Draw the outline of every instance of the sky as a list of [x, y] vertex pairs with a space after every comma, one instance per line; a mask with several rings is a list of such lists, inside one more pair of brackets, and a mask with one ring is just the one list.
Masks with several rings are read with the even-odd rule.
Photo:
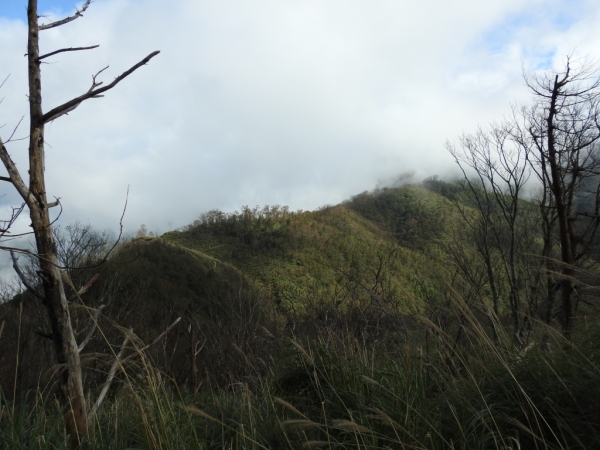
[[[444, 144], [506, 115], [512, 104], [526, 103], [529, 98], [521, 73], [561, 68], [567, 54], [594, 59], [600, 58], [600, 2], [583, 0], [252, 0], [173, 0], [95, 0], [84, 16], [64, 26], [41, 32], [41, 53], [67, 47], [101, 45], [93, 51], [63, 53], [47, 59], [42, 68], [44, 111], [88, 91], [92, 75], [108, 65], [100, 78], [107, 83], [153, 51], [160, 50], [160, 54], [100, 99], [91, 100], [46, 126], [46, 164], [48, 197], [60, 197], [63, 208], [60, 225], [80, 221], [115, 233], [127, 197], [124, 231], [132, 234], [143, 224], [159, 234], [189, 224], [206, 210], [234, 211], [245, 205], [287, 205], [293, 210], [311, 210], [327, 204], [336, 204], [356, 194], [389, 183], [409, 171], [418, 179], [434, 175], [453, 176], [456, 167]], [[0, 79], [8, 78], [0, 91], [0, 135], [6, 141], [22, 120], [7, 148], [25, 177], [27, 158], [27, 129], [26, 0], [0, 0]], [[64, 0], [38, 0], [43, 24], [72, 14], [80, 3]], [[0, 184], [0, 212], [5, 218], [20, 199], [8, 183]], [[24, 212], [13, 230], [27, 230], [29, 222]]]

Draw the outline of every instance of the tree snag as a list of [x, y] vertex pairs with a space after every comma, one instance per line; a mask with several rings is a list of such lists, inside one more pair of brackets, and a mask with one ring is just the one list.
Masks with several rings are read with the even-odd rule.
[[0, 138], [0, 158], [8, 173], [8, 177], [2, 177], [2, 181], [10, 181], [28, 206], [36, 243], [40, 282], [42, 286], [42, 294], [51, 326], [51, 330], [57, 362], [62, 368], [59, 377], [63, 405], [66, 412], [66, 431], [71, 437], [72, 444], [77, 446], [88, 431], [88, 410], [83, 390], [80, 355], [70, 316], [69, 305], [57, 256], [57, 251], [52, 233], [49, 209], [53, 204], [47, 202], [44, 162], [44, 125], [74, 109], [85, 100], [96, 97], [113, 87], [160, 52], [154, 52], [116, 78], [112, 83], [100, 88], [101, 82], [96, 81], [97, 74], [93, 78], [93, 84], [89, 91], [45, 113], [42, 108], [41, 59], [61, 52], [90, 49], [88, 48], [75, 48], [63, 49], [40, 56], [39, 51], [39, 31], [63, 25], [80, 17], [90, 4], [89, 0], [71, 17], [46, 25], [38, 25], [37, 0], [29, 0], [27, 9], [28, 27], [27, 55], [28, 61], [30, 133], [29, 138], [29, 185], [27, 186], [9, 154], [3, 142]]
[[598, 180], [600, 173], [600, 83], [597, 68], [584, 62], [579, 64], [567, 58], [564, 70], [540, 76], [526, 77], [527, 85], [535, 96], [536, 102], [531, 109], [523, 111], [524, 123], [519, 130], [523, 143], [531, 146], [531, 164], [551, 198], [558, 230], [558, 240], [560, 244], [560, 296], [563, 335], [570, 340], [573, 332], [575, 311], [574, 297], [576, 282], [576, 269], [589, 255], [591, 249], [596, 243], [595, 236], [600, 224], [600, 184]]

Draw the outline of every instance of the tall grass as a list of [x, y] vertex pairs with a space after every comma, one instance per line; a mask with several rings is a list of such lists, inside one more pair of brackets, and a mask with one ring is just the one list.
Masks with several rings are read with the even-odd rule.
[[[459, 309], [463, 315], [461, 345], [446, 331], [425, 320], [427, 329], [413, 332], [414, 343], [400, 342], [392, 346], [375, 341], [365, 341], [358, 336], [325, 331], [313, 339], [289, 339], [281, 343], [277, 358], [267, 374], [235, 382], [225, 389], [205, 389], [193, 395], [178, 387], [144, 358], [123, 377], [95, 418], [86, 448], [97, 449], [292, 449], [307, 448], [340, 449], [600, 449], [600, 328], [590, 327], [577, 343], [565, 343], [557, 336], [547, 348], [533, 347], [524, 352], [506, 339], [494, 344], [474, 317], [464, 317], [465, 310]], [[0, 398], [0, 447], [13, 449], [69, 449], [61, 412], [52, 394], [31, 392], [15, 402]], [[435, 337], [427, 352], [423, 346], [423, 330]]]

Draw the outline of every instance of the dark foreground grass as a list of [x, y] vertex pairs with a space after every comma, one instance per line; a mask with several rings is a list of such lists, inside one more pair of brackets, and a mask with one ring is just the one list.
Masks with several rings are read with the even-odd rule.
[[[600, 366], [597, 334], [577, 344], [567, 344], [559, 339], [543, 350], [534, 346], [524, 355], [508, 343], [493, 345], [480, 330], [469, 333], [470, 344], [456, 348], [439, 332], [435, 349], [425, 354], [419, 347], [405, 344], [384, 351], [375, 343], [366, 344], [351, 336], [326, 335], [310, 342], [288, 341], [280, 358], [267, 375], [214, 392], [206, 391], [193, 396], [180, 391], [165, 377], [146, 364], [143, 377], [136, 377], [134, 385], [126, 376], [94, 420], [86, 449], [290, 449], [311, 448], [336, 449], [600, 449]], [[14, 449], [69, 449], [58, 402], [50, 395], [31, 392], [17, 403], [1, 400], [0, 447]]]

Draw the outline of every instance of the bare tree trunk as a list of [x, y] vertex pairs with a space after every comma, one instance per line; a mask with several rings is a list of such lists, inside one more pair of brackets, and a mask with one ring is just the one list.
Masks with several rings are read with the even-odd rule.
[[563, 312], [563, 333], [569, 340], [572, 336], [573, 320], [572, 294], [574, 290], [573, 278], [575, 274], [573, 265], [574, 261], [569, 220], [570, 220], [570, 202], [565, 202], [566, 195], [559, 165], [555, 143], [555, 126], [554, 121], [557, 111], [557, 101], [560, 91], [568, 77], [568, 72], [564, 79], [559, 81], [560, 76], [556, 75], [552, 89], [547, 119], [548, 163], [550, 167], [551, 181], [551, 189], [555, 199], [561, 247], [562, 271], [563, 278], [561, 282], [561, 301]]
[[[9, 154], [2, 140], [0, 138], [0, 158], [9, 175], [0, 177], [0, 181], [10, 182], [15, 188], [28, 206], [37, 248], [37, 255], [43, 294], [37, 291], [36, 286], [26, 286], [45, 303], [51, 327], [55, 352], [60, 371], [59, 383], [63, 399], [63, 404], [66, 415], [66, 433], [71, 436], [71, 444], [76, 448], [87, 433], [89, 418], [83, 389], [80, 353], [86, 342], [78, 349], [69, 311], [69, 305], [63, 283], [63, 275], [68, 280], [68, 275], [61, 270], [56, 246], [52, 232], [49, 208], [57, 205], [58, 201], [48, 204], [46, 192], [44, 158], [44, 124], [72, 111], [87, 99], [96, 98], [116, 85], [159, 53], [155, 51], [117, 77], [107, 86], [95, 79], [104, 69], [94, 75], [91, 88], [85, 93], [43, 114], [40, 64], [42, 59], [58, 53], [92, 49], [98, 46], [59, 49], [45, 55], [39, 55], [39, 31], [65, 25], [82, 16], [82, 12], [89, 7], [91, 0], [86, 0], [82, 7], [73, 16], [45, 25], [38, 25], [37, 0], [29, 0], [27, 9], [28, 23], [28, 38], [27, 49], [30, 115], [29, 158], [29, 185], [26, 184]], [[77, 292], [82, 295], [93, 283], [93, 279], [86, 287]], [[75, 289], [70, 280], [68, 285]]]
[[28, 202], [36, 243], [46, 306], [52, 330], [52, 336], [58, 364], [63, 366], [60, 376], [60, 386], [66, 407], [66, 431], [77, 444], [87, 433], [88, 428], [87, 417], [87, 410], [82, 381], [80, 356], [71, 323], [67, 299], [62, 281], [52, 234], [45, 184], [44, 169], [44, 121], [42, 107], [41, 80], [39, 52], [39, 31], [37, 9], [37, 0], [29, 0], [27, 13], [29, 29], [28, 40], [28, 57], [30, 124], [29, 163], [30, 169], [29, 191], [30, 197]]
[[[473, 222], [484, 238], [475, 242], [478, 250], [486, 262], [488, 280], [490, 285], [495, 315], [499, 314], [497, 285], [508, 285], [509, 289], [508, 301], [513, 321], [513, 337], [518, 344], [523, 347], [527, 344], [529, 323], [528, 315], [530, 311], [523, 308], [522, 287], [527, 273], [523, 273], [524, 256], [533, 243], [529, 240], [520, 238], [518, 227], [522, 227], [524, 213], [520, 207], [520, 193], [531, 175], [527, 161], [529, 150], [521, 146], [512, 137], [510, 124], [493, 124], [487, 132], [480, 128], [475, 135], [463, 135], [459, 150], [448, 142], [447, 147], [464, 175], [466, 192], [479, 219]], [[498, 260], [501, 264], [503, 274], [494, 272], [491, 263], [492, 252], [498, 255]], [[467, 171], [467, 167], [475, 171], [475, 178], [471, 180]], [[466, 211], [461, 213], [464, 220], [470, 222], [469, 215]], [[475, 232], [475, 227], [469, 224]]]

